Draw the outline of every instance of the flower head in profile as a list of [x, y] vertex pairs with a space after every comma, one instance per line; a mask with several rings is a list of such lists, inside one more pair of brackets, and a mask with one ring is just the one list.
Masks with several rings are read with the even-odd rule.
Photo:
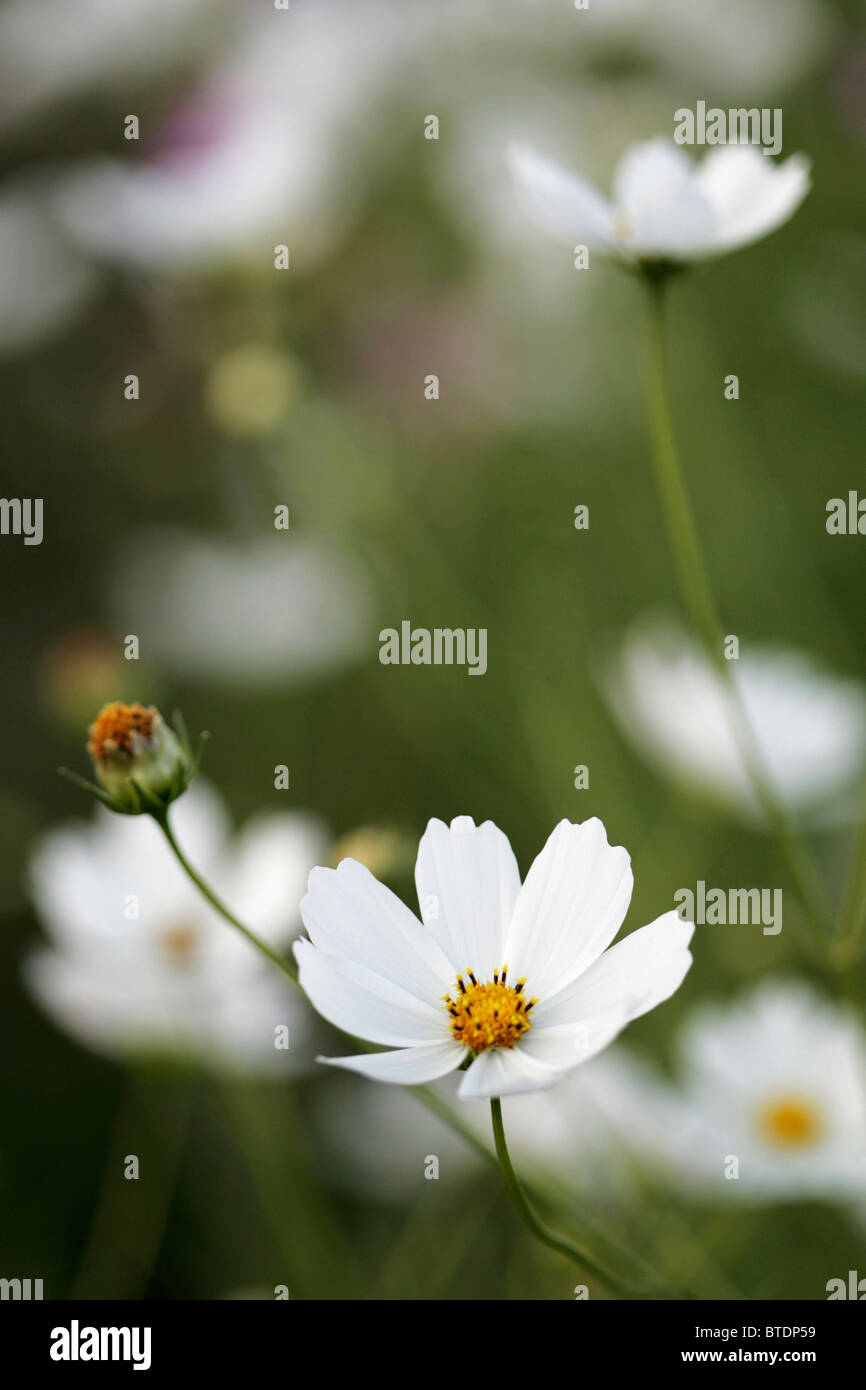
[[578, 174], [527, 147], [516, 145], [509, 150], [509, 163], [515, 181], [535, 215], [554, 235], [632, 264], [685, 263], [721, 255], [757, 241], [785, 223], [799, 207], [810, 188], [809, 163], [798, 154], [777, 165], [753, 146], [729, 145], [713, 148], [697, 165], [671, 140], [659, 137], [627, 147], [614, 172], [611, 200]]
[[302, 986], [319, 1012], [337, 1027], [393, 1050], [327, 1060], [380, 1081], [417, 1085], [468, 1065], [459, 1091], [462, 1098], [488, 1098], [549, 1087], [608, 1044], [628, 1022], [666, 999], [678, 988], [692, 961], [687, 947], [694, 928], [672, 910], [607, 950], [620, 928], [632, 895], [633, 879], [627, 851], [610, 845], [600, 820], [558, 824], [521, 885], [516, 859], [505, 835], [489, 821], [479, 826], [463, 815], [450, 824], [431, 819], [417, 851], [416, 878], [422, 921], [354, 859], [344, 860], [336, 870], [315, 868], [299, 910], [310, 937], [295, 944]]
[[[764, 829], [765, 821], [732, 724], [730, 708], [723, 683], [696, 642], [674, 618], [652, 613], [636, 619], [605, 663], [601, 686], [626, 738], [662, 775], [724, 807], [749, 825]], [[810, 824], [841, 824], [858, 803], [851, 794], [866, 762], [866, 692], [858, 682], [834, 675], [800, 651], [750, 644], [731, 666], [731, 675], [775, 790], [791, 811]]]
[[198, 769], [199, 758], [193, 755], [182, 721], [175, 716], [176, 730], [166, 724], [156, 707], [116, 701], [103, 706], [90, 728], [87, 748], [99, 786], [94, 786], [64, 769], [63, 774], [90, 791], [110, 809], [123, 814], [160, 814], [186, 790]]

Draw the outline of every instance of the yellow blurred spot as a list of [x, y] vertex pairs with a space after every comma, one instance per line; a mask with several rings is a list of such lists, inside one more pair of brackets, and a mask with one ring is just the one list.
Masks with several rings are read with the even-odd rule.
[[189, 964], [197, 952], [199, 941], [199, 931], [194, 925], [180, 923], [165, 930], [160, 937], [160, 943], [171, 964], [175, 966], [184, 966]]
[[342, 859], [351, 858], [363, 864], [378, 878], [386, 878], [395, 873], [411, 867], [413, 854], [412, 844], [407, 835], [396, 827], [368, 825], [359, 827], [341, 837], [333, 846], [329, 855], [329, 861], [332, 867], [336, 867]]
[[765, 1138], [775, 1145], [788, 1148], [804, 1147], [815, 1142], [822, 1130], [822, 1123], [819, 1111], [809, 1100], [794, 1096], [783, 1096], [770, 1101], [761, 1108], [759, 1119], [761, 1130]]
[[287, 413], [297, 393], [297, 373], [291, 360], [265, 345], [249, 344], [237, 348], [217, 359], [207, 374], [204, 390], [205, 409], [212, 423], [223, 432], [235, 436], [255, 436], [269, 433], [277, 426]]

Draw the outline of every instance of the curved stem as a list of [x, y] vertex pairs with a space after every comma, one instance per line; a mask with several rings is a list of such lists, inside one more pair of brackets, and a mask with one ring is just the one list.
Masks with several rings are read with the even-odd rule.
[[671, 411], [664, 318], [665, 288], [663, 280], [645, 277], [645, 391], [653, 467], [667, 534], [681, 596], [693, 626], [728, 698], [732, 726], [754, 793], [787, 866], [794, 887], [815, 937], [828, 944], [829, 932], [822, 906], [821, 884], [813, 864], [770, 777], [723, 650], [723, 638], [676, 444]]
[[250, 943], [296, 985], [298, 982], [297, 969], [293, 961], [282, 956], [240, 921], [217, 896], [197, 871], [191, 865], [176, 840], [165, 812], [160, 816], [154, 816], [179, 864], [197, 888], [211, 905], [223, 918], [246, 938]]
[[583, 1269], [588, 1270], [604, 1281], [612, 1290], [626, 1297], [637, 1295], [638, 1291], [624, 1281], [583, 1247], [576, 1242], [553, 1231], [542, 1221], [533, 1208], [515, 1171], [509, 1154], [505, 1133], [500, 1098], [492, 1098], [491, 1103], [491, 1116], [496, 1153], [507, 1187], [521, 1217], [528, 1228], [535, 1237], [547, 1246], [571, 1259]]

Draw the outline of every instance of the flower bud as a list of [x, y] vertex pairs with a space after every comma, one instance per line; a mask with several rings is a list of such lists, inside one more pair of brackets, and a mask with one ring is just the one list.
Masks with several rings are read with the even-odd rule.
[[113, 702], [104, 706], [90, 727], [87, 747], [99, 785], [107, 796], [103, 798], [114, 810], [128, 814], [158, 813], [185, 791], [198, 766], [191, 755], [184, 731], [180, 728], [180, 737], [166, 724], [155, 707]]

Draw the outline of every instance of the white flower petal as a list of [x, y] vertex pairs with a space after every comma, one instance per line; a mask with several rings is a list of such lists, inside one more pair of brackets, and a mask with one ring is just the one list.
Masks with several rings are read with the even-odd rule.
[[736, 145], [717, 148], [705, 157], [695, 175], [695, 182], [714, 210], [715, 229], [705, 249], [706, 255], [727, 251], [750, 243], [773, 231], [789, 219], [801, 204], [810, 188], [810, 165], [806, 158], [797, 154], [779, 165], [753, 147]]
[[334, 1058], [319, 1057], [317, 1060], [328, 1065], [348, 1069], [374, 1080], [390, 1083], [407, 1085], [422, 1084], [436, 1079], [458, 1068], [466, 1051], [452, 1040], [444, 1042], [420, 1045], [393, 1051]]
[[527, 976], [526, 996], [545, 997], [565, 987], [603, 952], [620, 928], [631, 897], [633, 882], [629, 856], [623, 847], [610, 847], [603, 823], [595, 817], [581, 824], [561, 821], [534, 862], [521, 889], [506, 937], [506, 959], [512, 979]]
[[529, 1042], [537, 1030], [577, 1023], [586, 1016], [622, 1012], [624, 1023], [640, 1016], [666, 999], [679, 987], [692, 962], [688, 944], [694, 931], [693, 923], [682, 921], [677, 912], [672, 910], [628, 936], [606, 951], [582, 974], [565, 988], [540, 1001], [533, 1011], [533, 1030], [524, 1041]]
[[593, 1015], [584, 1012], [577, 1021], [572, 1020], [554, 1026], [536, 1021], [519, 1044], [519, 1049], [535, 1061], [563, 1074], [597, 1054], [610, 1044], [630, 1019], [624, 1005], [620, 1003]]
[[451, 984], [456, 973], [471, 969], [479, 980], [491, 979], [504, 962], [505, 934], [521, 886], [517, 863], [507, 837], [490, 820], [477, 827], [471, 817], [461, 816], [452, 820], [450, 828], [438, 819], [431, 819], [419, 846], [415, 875], [423, 921], [453, 965]]
[[579, 176], [553, 160], [541, 156], [528, 147], [516, 145], [509, 148], [508, 163], [518, 188], [544, 225], [555, 235], [569, 243], [583, 243], [591, 247], [608, 248], [613, 242], [611, 206], [599, 191]]
[[471, 1064], [460, 1086], [458, 1094], [461, 1099], [482, 1099], [537, 1090], [547, 1089], [561, 1079], [562, 1073], [554, 1070], [530, 1056], [520, 1045], [511, 1049], [492, 1048], [481, 1053]]
[[612, 186], [614, 203], [618, 209], [628, 212], [659, 192], [669, 193], [688, 182], [693, 172], [693, 163], [680, 147], [663, 137], [657, 137], [650, 140], [629, 145], [620, 158], [614, 172]]
[[370, 1041], [397, 1047], [404, 1047], [426, 1042], [442, 1041], [447, 1034], [447, 1016], [444, 1010], [431, 1007], [366, 967], [344, 958], [325, 954], [307, 940], [295, 942], [294, 951], [299, 966], [301, 985], [318, 1011], [338, 1028]]
[[697, 246], [704, 246], [714, 227], [713, 211], [708, 200], [695, 181], [693, 164], [680, 148], [662, 137], [628, 148], [619, 162], [614, 177], [614, 194], [619, 216], [618, 233], [625, 245], [637, 255], [688, 258]]
[[354, 960], [429, 1005], [437, 1004], [454, 982], [454, 969], [434, 938], [401, 900], [356, 860], [345, 859], [336, 870], [315, 868], [310, 875], [308, 892], [300, 903], [300, 913], [314, 945], [328, 954]]

